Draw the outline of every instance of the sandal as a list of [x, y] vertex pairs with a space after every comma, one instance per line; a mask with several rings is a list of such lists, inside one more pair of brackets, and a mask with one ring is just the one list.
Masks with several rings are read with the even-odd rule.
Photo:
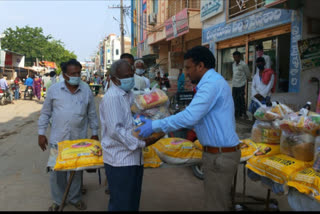
[[55, 203], [54, 203], [49, 207], [48, 211], [53, 212], [55, 212], [59, 210], [60, 206]]
[[75, 204], [71, 203], [69, 203], [77, 208], [77, 209], [82, 210], [86, 210], [87, 208], [86, 204], [82, 201], [81, 200]]

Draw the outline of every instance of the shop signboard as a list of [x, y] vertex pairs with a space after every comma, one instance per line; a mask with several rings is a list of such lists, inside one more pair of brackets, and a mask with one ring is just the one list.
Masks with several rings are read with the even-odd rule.
[[172, 39], [180, 36], [185, 34], [189, 32], [188, 17], [188, 10], [186, 7], [185, 9], [178, 13], [174, 16], [169, 19], [165, 22], [166, 36], [166, 40], [168, 41]]
[[4, 67], [5, 66], [6, 52], [2, 50], [0, 50], [0, 67]]
[[23, 68], [25, 64], [25, 56], [17, 55], [13, 55], [12, 60], [13, 67], [18, 67]]
[[317, 37], [313, 38], [304, 40], [300, 40], [298, 43], [299, 47], [299, 51], [300, 55], [302, 71], [308, 70], [316, 67], [320, 67], [320, 37]]
[[210, 41], [216, 41], [214, 42], [220, 41], [250, 33], [259, 31], [265, 29], [274, 27], [282, 24], [286, 24], [291, 22], [292, 11], [288, 10], [278, 9], [267, 9], [253, 14], [242, 19], [228, 23], [221, 23], [205, 29], [203, 29], [202, 34], [202, 44], [210, 43]]
[[224, 4], [224, 0], [204, 0], [206, 1], [201, 1], [201, 12], [200, 17], [201, 21], [203, 21], [216, 15], [222, 12], [223, 10]]

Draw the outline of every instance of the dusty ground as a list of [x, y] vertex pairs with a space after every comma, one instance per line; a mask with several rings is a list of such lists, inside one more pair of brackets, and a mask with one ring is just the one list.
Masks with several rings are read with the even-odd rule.
[[[27, 101], [21, 100], [12, 105], [0, 106], [0, 211], [46, 211], [51, 204], [49, 181], [49, 174], [46, 173], [45, 169], [48, 157], [48, 152], [42, 152], [37, 144], [37, 122], [43, 101]], [[144, 176], [140, 211], [190, 211], [203, 210], [203, 182], [194, 176], [190, 167], [183, 168], [153, 169], [145, 169]], [[102, 184], [99, 185], [97, 173], [84, 173], [84, 184], [87, 189], [87, 193], [84, 198], [89, 210], [96, 211], [103, 211], [107, 210], [109, 196], [104, 194], [104, 170], [101, 170], [102, 180]], [[265, 197], [268, 191], [259, 184], [247, 180], [247, 193], [256, 196]], [[279, 207], [281, 211], [291, 211], [285, 196], [277, 196], [271, 195], [279, 201]], [[238, 125], [237, 130], [242, 139], [250, 136], [250, 128], [243, 125]], [[238, 187], [238, 192], [242, 191], [242, 166], [239, 166]], [[69, 205], [65, 207], [65, 211], [77, 210]], [[257, 206], [257, 210], [261, 210], [262, 206]], [[102, 98], [96, 98], [97, 103]]]

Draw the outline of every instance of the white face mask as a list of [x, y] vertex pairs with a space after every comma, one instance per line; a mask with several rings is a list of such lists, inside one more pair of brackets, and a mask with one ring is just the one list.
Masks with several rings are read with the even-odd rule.
[[138, 75], [142, 75], [145, 71], [144, 69], [138, 69], [137, 67], [136, 72]]

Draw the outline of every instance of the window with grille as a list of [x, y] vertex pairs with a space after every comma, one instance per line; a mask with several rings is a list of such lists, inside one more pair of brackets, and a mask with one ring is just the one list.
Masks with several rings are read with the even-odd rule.
[[238, 16], [246, 13], [257, 9], [263, 7], [265, 4], [265, 0], [228, 0], [228, 10], [229, 14], [228, 18], [230, 19], [234, 18]]

